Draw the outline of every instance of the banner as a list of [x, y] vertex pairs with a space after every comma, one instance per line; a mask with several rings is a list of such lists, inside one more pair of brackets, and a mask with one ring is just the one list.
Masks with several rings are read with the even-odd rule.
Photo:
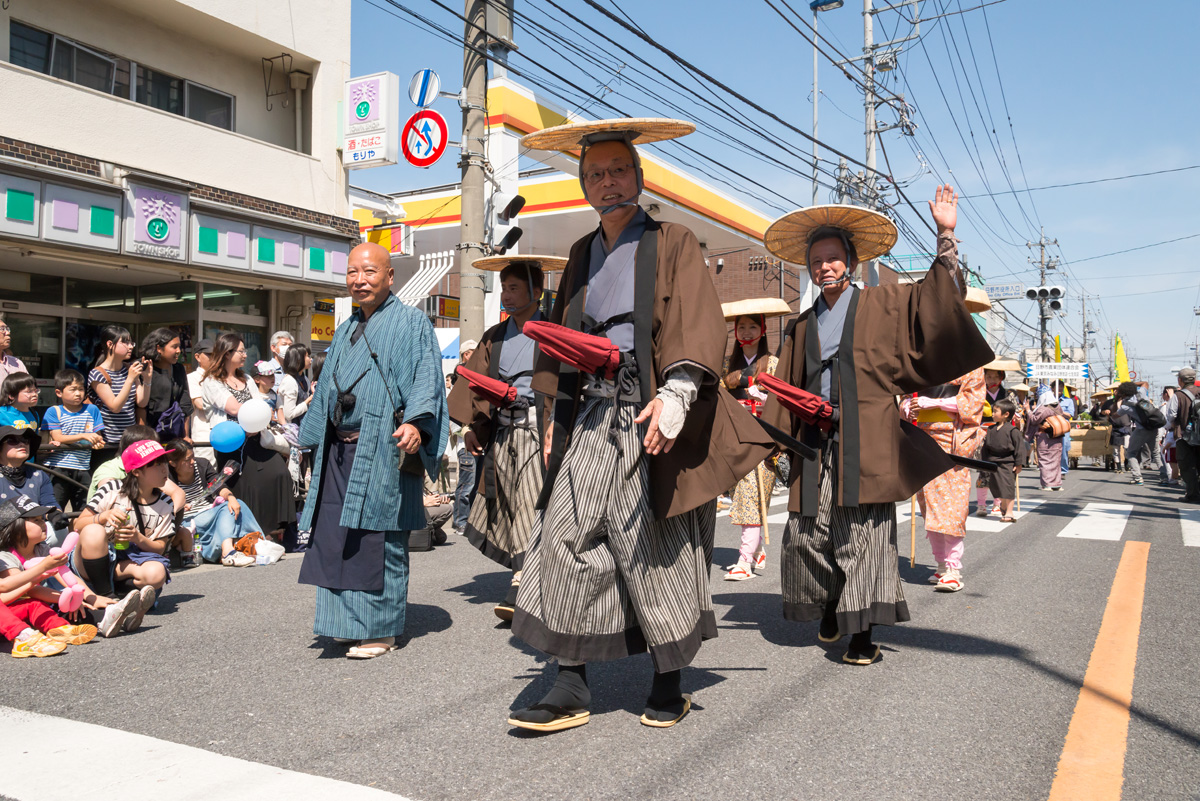
[[1125, 382], [1131, 380], [1126, 356], [1122, 340], [1118, 334], [1115, 341], [1114, 356], [1114, 364], [1116, 379], [1119, 382]]

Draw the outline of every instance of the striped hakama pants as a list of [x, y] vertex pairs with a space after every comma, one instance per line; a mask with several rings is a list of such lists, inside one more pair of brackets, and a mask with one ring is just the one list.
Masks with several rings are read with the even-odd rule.
[[408, 531], [389, 531], [385, 533], [384, 546], [383, 587], [382, 591], [340, 590], [317, 587], [314, 635], [357, 640], [402, 636], [405, 624], [409, 573]]
[[[656, 521], [651, 510], [647, 458], [643, 456], [646, 424], [633, 424], [641, 404], [586, 396], [547, 505], [535, 524], [526, 556], [512, 632], [535, 648], [561, 659], [576, 662], [612, 660], [649, 650], [658, 673], [690, 665], [702, 642], [718, 635], [708, 584], [715, 528], [715, 500], [681, 515]], [[610, 435], [614, 412], [618, 423]]]
[[890, 625], [910, 619], [898, 569], [896, 510], [893, 503], [861, 504], [854, 508], [836, 504], [838, 462], [836, 442], [831, 442], [823, 449], [817, 517], [804, 517], [794, 512], [790, 514], [783, 538], [781, 560], [784, 618], [800, 622], [820, 620], [830, 599], [835, 601], [838, 629], [844, 636], [866, 631], [870, 625]]
[[492, 560], [515, 571], [522, 569], [530, 535], [538, 515], [535, 505], [542, 487], [543, 473], [542, 449], [536, 429], [520, 426], [500, 426], [492, 447], [495, 476], [495, 498], [487, 499], [482, 479], [471, 507], [466, 528], [466, 535], [471, 544]]

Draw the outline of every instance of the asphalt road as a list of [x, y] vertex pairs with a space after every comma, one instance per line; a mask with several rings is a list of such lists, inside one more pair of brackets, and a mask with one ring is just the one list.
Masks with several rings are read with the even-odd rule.
[[[311, 637], [314, 592], [295, 583], [301, 559], [247, 569], [205, 568], [179, 573], [140, 632], [76, 648], [55, 659], [0, 661], [0, 705], [93, 723], [275, 766], [387, 790], [415, 799], [822, 798], [826, 797], [1047, 799], [1126, 543], [1150, 542], [1126, 744], [1109, 743], [1124, 759], [1124, 799], [1192, 799], [1200, 789], [1200, 692], [1197, 681], [1200, 548], [1184, 546], [1175, 489], [1130, 486], [1099, 470], [1072, 470], [1063, 493], [1038, 493], [1028, 472], [1022, 476], [1023, 497], [1043, 502], [1011, 526], [967, 534], [963, 592], [940, 595], [926, 583], [932, 558], [918, 527], [916, 568], [908, 567], [908, 524], [900, 525], [901, 571], [913, 621], [876, 631], [884, 659], [864, 669], [841, 664], [843, 645], [821, 646], [815, 626], [782, 620], [775, 546], [765, 576], [741, 583], [724, 582], [714, 566], [712, 589], [721, 633], [684, 673], [685, 690], [694, 693], [694, 711], [674, 729], [654, 730], [637, 724], [651, 677], [648, 656], [588, 666], [594, 701], [589, 725], [552, 736], [532, 735], [506, 725], [507, 711], [537, 701], [550, 686], [545, 657], [512, 638], [490, 611], [509, 579], [459, 537], [432, 552], [413, 554], [407, 637], [399, 651], [365, 663], [343, 659], [344, 647]], [[1057, 537], [1088, 503], [1126, 503], [1133, 507], [1118, 541]], [[735, 562], [738, 533], [719, 519], [716, 565]], [[87, 771], [62, 774], [87, 798]]]

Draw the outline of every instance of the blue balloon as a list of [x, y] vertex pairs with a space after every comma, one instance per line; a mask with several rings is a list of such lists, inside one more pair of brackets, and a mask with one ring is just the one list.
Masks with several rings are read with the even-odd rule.
[[212, 428], [209, 439], [212, 446], [217, 452], [228, 453], [238, 450], [246, 440], [246, 433], [236, 421], [226, 420]]

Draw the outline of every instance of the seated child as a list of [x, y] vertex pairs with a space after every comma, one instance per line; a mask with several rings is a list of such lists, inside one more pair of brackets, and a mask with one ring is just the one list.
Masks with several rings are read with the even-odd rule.
[[[113, 479], [122, 480], [127, 476], [120, 455], [135, 442], [145, 440], [158, 441], [159, 439], [153, 428], [141, 425], [134, 425], [126, 428], [120, 438], [116, 457], [97, 466], [93, 473], [87, 495], [89, 499], [95, 495], [100, 484]], [[163, 490], [171, 499], [176, 513], [182, 512], [186, 504], [186, 498], [182, 489], [169, 479]]]
[[169, 543], [177, 534], [174, 509], [171, 500], [162, 490], [168, 479], [167, 451], [155, 440], [144, 440], [131, 444], [120, 456], [127, 474], [123, 480], [113, 479], [102, 483], [75, 524], [80, 535], [79, 544], [73, 556], [73, 569], [102, 595], [111, 595], [116, 581], [129, 581], [140, 596], [140, 614], [128, 618], [121, 626], [126, 631], [133, 631], [140, 625], [142, 617], [153, 605], [157, 593], [170, 580], [169, 563], [165, 555]]
[[35, 379], [27, 372], [14, 372], [5, 377], [0, 385], [0, 426], [9, 426], [19, 429], [28, 429], [40, 435], [40, 428], [37, 416], [31, 409], [38, 404], [38, 391]]
[[66, 521], [56, 503], [51, 477], [43, 471], [25, 464], [33, 457], [38, 441], [37, 433], [28, 428], [19, 429], [4, 425], [0, 430], [0, 502], [14, 499], [18, 496], [27, 497], [38, 505], [49, 507], [48, 519], [56, 532], [66, 532]]
[[81, 512], [88, 498], [87, 489], [91, 481], [90, 465], [91, 455], [90, 450], [104, 447], [104, 439], [100, 433], [104, 428], [99, 409], [94, 405], [84, 403], [86, 389], [84, 376], [76, 371], [64, 368], [55, 374], [55, 393], [61, 403], [46, 410], [43, 419], [43, 428], [49, 435], [51, 442], [59, 447], [45, 458], [44, 464], [71, 479], [72, 483], [56, 476], [52, 478], [54, 496], [59, 508], [65, 510], [69, 503], [73, 512]]
[[209, 461], [195, 456], [192, 446], [183, 439], [169, 443], [171, 454], [168, 459], [173, 479], [184, 490], [188, 502], [183, 516], [184, 526], [192, 529], [200, 545], [202, 557], [207, 562], [219, 562], [225, 566], [243, 567], [255, 564], [255, 559], [236, 550], [233, 545], [239, 538], [256, 531], [261, 533], [261, 529], [249, 508], [241, 504], [227, 487], [222, 487], [217, 494], [226, 502], [222, 505], [214, 505], [214, 500], [208, 488], [219, 475]]
[[983, 459], [999, 464], [999, 468], [996, 472], [988, 474], [989, 488], [993, 496], [998, 501], [1002, 515], [1001, 522], [1013, 523], [1012, 507], [1016, 494], [1016, 478], [1026, 460], [1026, 441], [1019, 428], [1012, 424], [1017, 408], [1010, 400], [1001, 399], [993, 407], [994, 424], [988, 431], [984, 440]]
[[[70, 555], [49, 556], [44, 519], [48, 507], [40, 506], [22, 495], [0, 505], [0, 632], [13, 643], [12, 656], [17, 658], [50, 656], [62, 652], [67, 646], [87, 643], [95, 637], [98, 628], [90, 624], [74, 625], [58, 615], [52, 605], [58, 601], [58, 592], [42, 585], [42, 581], [68, 561]], [[93, 593], [83, 601], [94, 609], [104, 605]], [[27, 569], [24, 563], [36, 557], [46, 557], [39, 564]]]

